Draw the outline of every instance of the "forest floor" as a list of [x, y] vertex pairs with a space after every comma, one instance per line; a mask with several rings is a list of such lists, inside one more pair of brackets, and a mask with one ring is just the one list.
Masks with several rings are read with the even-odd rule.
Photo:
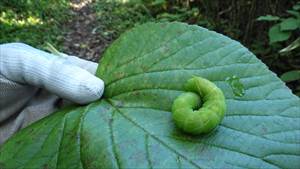
[[96, 30], [100, 23], [97, 20], [96, 14], [94, 10], [93, 10], [91, 6], [93, 2], [90, 0], [72, 0], [72, 11], [73, 19], [66, 23], [66, 25], [68, 32], [64, 36], [64, 41], [63, 48], [64, 52], [68, 54], [73, 55], [89, 60], [97, 62], [105, 49], [111, 42], [101, 37], [101, 35], [97, 34], [95, 30]]

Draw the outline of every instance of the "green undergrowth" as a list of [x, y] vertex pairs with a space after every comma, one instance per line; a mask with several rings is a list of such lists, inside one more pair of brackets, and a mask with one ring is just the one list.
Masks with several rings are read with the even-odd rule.
[[46, 1], [44, 0], [40, 1], [30, 0], [0, 0], [0, 43], [15, 42], [23, 42], [32, 45], [32, 46], [44, 49], [45, 43], [48, 42], [56, 46], [60, 49], [62, 48], [63, 32], [63, 23], [70, 18], [70, 8], [68, 0], [50, 0]]
[[195, 24], [206, 27], [210, 28], [214, 27], [210, 21], [204, 16], [200, 14], [199, 8], [194, 8], [181, 2], [175, 2], [171, 4], [164, 0], [108, 0], [104, 1], [102, 0], [98, 0], [94, 3], [93, 8], [96, 11], [98, 22], [102, 24], [97, 27], [97, 32], [99, 32], [102, 36], [108, 40], [113, 40], [117, 38], [122, 33], [136, 25], [142, 24], [148, 22], [159, 22], [174, 21], [185, 22], [191, 24]]
[[[166, 0], [98, 0], [94, 3], [93, 8], [96, 12], [97, 18], [100, 24], [95, 29], [102, 37], [111, 42], [116, 39], [119, 35], [133, 27], [140, 24], [152, 21], [156, 22], [173, 21], [185, 22], [185, 23], [198, 25], [223, 34], [232, 38], [240, 42], [248, 48], [254, 53], [273, 71], [279, 76], [281, 76], [288, 72], [300, 69], [299, 60], [299, 49], [281, 54], [279, 51], [294, 41], [299, 35], [299, 29], [295, 30], [293, 36], [284, 42], [273, 43], [269, 43], [268, 31], [272, 25], [266, 23], [257, 21], [258, 16], [269, 14], [272, 11], [276, 11], [273, 15], [288, 17], [287, 12], [291, 13], [291, 8], [294, 8], [293, 15], [299, 14], [298, 9], [294, 9], [297, 3], [296, 1], [291, 1], [283, 7], [277, 8], [281, 4], [271, 6], [266, 2], [262, 3], [268, 7], [257, 5], [258, 0], [249, 3], [243, 0], [235, 3], [225, 2], [212, 2], [205, 0], [201, 2], [196, 1], [182, 0], [174, 1]], [[299, 91], [300, 85], [299, 81], [286, 81], [288, 86], [292, 89], [295, 94], [300, 95]]]

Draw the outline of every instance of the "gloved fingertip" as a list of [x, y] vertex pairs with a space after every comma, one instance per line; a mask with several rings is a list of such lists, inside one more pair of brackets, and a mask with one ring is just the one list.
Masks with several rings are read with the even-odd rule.
[[94, 76], [95, 77], [87, 79], [80, 84], [80, 93], [79, 91], [80, 96], [77, 96], [75, 102], [79, 103], [80, 104], [86, 104], [97, 100], [101, 98], [103, 94], [104, 90], [104, 82], [100, 79]]

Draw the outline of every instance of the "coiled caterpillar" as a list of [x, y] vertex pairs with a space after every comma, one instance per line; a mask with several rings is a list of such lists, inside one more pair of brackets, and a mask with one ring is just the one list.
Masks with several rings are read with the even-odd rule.
[[[198, 134], [207, 133], [211, 131], [220, 123], [224, 116], [226, 109], [225, 98], [222, 91], [215, 84], [208, 80], [200, 77], [195, 76], [186, 82], [185, 87], [186, 92], [177, 97], [173, 103], [172, 107], [173, 119], [175, 122], [176, 126], [185, 132], [192, 134]], [[200, 107], [201, 101], [203, 102], [201, 109]]]

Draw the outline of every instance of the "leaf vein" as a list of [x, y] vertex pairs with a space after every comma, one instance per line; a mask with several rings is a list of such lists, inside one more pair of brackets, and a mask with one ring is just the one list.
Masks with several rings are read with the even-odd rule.
[[150, 156], [149, 147], [149, 136], [147, 133], [145, 136], [145, 146], [146, 154], [146, 158], [148, 162], [149, 166], [150, 169], [154, 169], [153, 168]]
[[110, 138], [112, 146], [112, 151], [114, 155], [114, 157], [116, 161], [118, 169], [121, 169], [121, 165], [120, 160], [118, 156], [117, 149], [114, 136], [113, 127], [113, 123], [114, 119], [115, 111], [113, 111], [111, 118], [109, 122], [109, 126]]

